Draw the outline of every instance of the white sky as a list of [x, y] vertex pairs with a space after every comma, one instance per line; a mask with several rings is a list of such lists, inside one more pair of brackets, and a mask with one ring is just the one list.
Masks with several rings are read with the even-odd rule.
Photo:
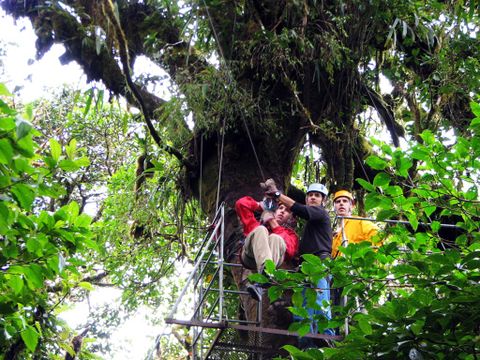
[[18, 94], [24, 102], [29, 102], [36, 99], [41, 96], [46, 94], [46, 89], [60, 87], [64, 84], [70, 84], [77, 87], [86, 87], [86, 78], [78, 65], [73, 63], [62, 67], [58, 58], [63, 52], [63, 48], [56, 44], [39, 62], [34, 61], [30, 66], [28, 63], [35, 59], [35, 37], [29, 21], [17, 21], [17, 26], [15, 26], [12, 18], [5, 16], [4, 12], [0, 10], [0, 42], [6, 45], [6, 52], [7, 56], [3, 58], [0, 81], [6, 84], [10, 91], [14, 91], [16, 87], [23, 87]]

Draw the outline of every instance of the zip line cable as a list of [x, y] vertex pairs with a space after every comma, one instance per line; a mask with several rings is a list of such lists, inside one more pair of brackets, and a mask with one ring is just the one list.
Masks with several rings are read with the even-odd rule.
[[[365, 221], [389, 223], [407, 225], [411, 225], [410, 221], [394, 220], [388, 219], [380, 220], [372, 218], [363, 217], [349, 216], [336, 216], [336, 219], [348, 219]], [[461, 230], [462, 228], [456, 225], [450, 224], [439, 224], [440, 227], [457, 229]], [[431, 223], [427, 223], [419, 222], [418, 225], [426, 226], [430, 226], [433, 224]]]

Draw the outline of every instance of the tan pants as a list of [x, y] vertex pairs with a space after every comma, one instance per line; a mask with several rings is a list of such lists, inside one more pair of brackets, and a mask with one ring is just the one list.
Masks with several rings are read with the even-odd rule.
[[242, 261], [245, 265], [247, 267], [251, 269], [257, 269], [258, 272], [262, 272], [264, 264], [266, 260], [272, 260], [277, 267], [282, 264], [286, 250], [286, 244], [282, 237], [276, 234], [269, 234], [268, 229], [263, 226], [259, 226], [251, 231], [246, 238], [242, 254]]

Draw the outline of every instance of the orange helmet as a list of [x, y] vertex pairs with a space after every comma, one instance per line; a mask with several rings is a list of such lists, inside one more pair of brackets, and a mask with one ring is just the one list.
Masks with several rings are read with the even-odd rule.
[[340, 197], [347, 197], [349, 199], [353, 202], [354, 200], [353, 195], [349, 192], [346, 190], [339, 190], [341, 191], [337, 191], [334, 195], [333, 201]]

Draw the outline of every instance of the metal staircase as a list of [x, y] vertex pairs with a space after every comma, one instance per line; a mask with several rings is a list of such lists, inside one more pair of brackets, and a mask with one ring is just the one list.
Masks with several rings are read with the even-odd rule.
[[[298, 335], [283, 329], [266, 328], [261, 326], [262, 312], [262, 302], [256, 302], [256, 317], [255, 321], [240, 319], [236, 310], [240, 301], [240, 295], [248, 295], [247, 291], [240, 291], [235, 288], [225, 287], [225, 278], [230, 275], [231, 267], [241, 267], [241, 264], [224, 262], [224, 218], [225, 208], [223, 203], [218, 210], [208, 232], [203, 240], [194, 262], [194, 266], [178, 298], [171, 311], [165, 320], [167, 324], [179, 324], [189, 327], [192, 334], [191, 353], [191, 359], [259, 359], [270, 358], [278, 353], [278, 348], [274, 349], [264, 341], [266, 336], [276, 336], [285, 339], [290, 338], [290, 343], [296, 343]], [[180, 314], [179, 307], [187, 307], [189, 311], [187, 316]], [[316, 339], [323, 339], [326, 335], [318, 334], [311, 334], [307, 336]]]

